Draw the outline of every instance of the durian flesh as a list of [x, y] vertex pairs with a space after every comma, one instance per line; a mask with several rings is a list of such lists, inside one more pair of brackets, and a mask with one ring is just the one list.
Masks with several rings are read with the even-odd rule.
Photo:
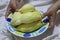
[[37, 11], [33, 11], [35, 12], [29, 12], [22, 14], [22, 15], [21, 19], [22, 23], [29, 23], [40, 20], [43, 19], [41, 17], [41, 13]]
[[19, 12], [23, 13], [35, 11], [35, 7], [31, 4], [25, 4], [22, 8], [18, 10]]
[[12, 26], [16, 26], [20, 24], [21, 24], [21, 19], [20, 21], [21, 17], [21, 13], [19, 12], [15, 12], [12, 17], [11, 24]]
[[26, 24], [22, 24], [17, 27], [16, 30], [23, 32], [27, 32], [26, 33], [35, 31], [39, 29], [40, 27], [41, 29], [42, 23], [39, 21], [35, 21], [37, 22], [34, 22]]
[[[16, 30], [23, 32], [32, 32], [36, 30], [42, 26], [43, 24], [41, 22], [42, 18], [41, 17], [41, 13], [38, 11], [36, 11], [34, 6], [30, 4], [28, 4], [24, 5], [20, 10], [19, 8], [18, 12], [16, 12], [12, 15], [11, 19], [12, 17], [11, 25], [15, 27], [16, 25]], [[18, 25], [19, 25], [19, 26], [18, 27]]]

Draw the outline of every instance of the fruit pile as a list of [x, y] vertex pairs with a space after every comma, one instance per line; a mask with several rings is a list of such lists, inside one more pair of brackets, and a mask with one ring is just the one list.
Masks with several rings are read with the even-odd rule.
[[42, 21], [41, 14], [41, 13], [35, 9], [35, 7], [31, 4], [25, 4], [25, 5], [21, 7], [23, 8], [20, 8], [16, 13], [15, 11], [11, 18], [12, 19], [10, 24], [17, 30], [23, 32], [32, 32], [38, 29], [42, 26], [41, 19]]

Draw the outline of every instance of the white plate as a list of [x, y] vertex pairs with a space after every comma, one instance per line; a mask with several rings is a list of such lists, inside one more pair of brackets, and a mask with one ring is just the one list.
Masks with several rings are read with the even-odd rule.
[[[11, 28], [13, 27], [9, 24], [11, 23], [7, 21], [7, 29], [13, 34], [20, 37], [28, 38], [38, 36], [45, 32], [47, 30], [49, 23], [45, 23], [47, 24], [43, 26], [38, 30], [34, 32], [30, 33], [25, 33], [19, 32], [15, 30], [13, 29], [15, 28]], [[41, 10], [40, 12], [43, 14], [43, 12]], [[41, 20], [43, 20], [47, 19], [45, 18], [43, 19]], [[9, 18], [9, 20], [10, 20], [10, 19]]]

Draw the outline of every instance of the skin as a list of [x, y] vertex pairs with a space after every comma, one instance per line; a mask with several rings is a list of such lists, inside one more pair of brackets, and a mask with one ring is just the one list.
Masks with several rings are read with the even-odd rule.
[[56, 15], [57, 11], [60, 10], [60, 0], [57, 0], [56, 3], [55, 3], [48, 9], [46, 13], [42, 15], [43, 19], [45, 16], [48, 16], [49, 22], [49, 28], [53, 28], [54, 26], [54, 22]]
[[7, 18], [12, 11], [16, 11], [20, 8], [19, 1], [17, 0], [10, 0], [10, 2], [5, 15], [5, 18]]
[[[42, 19], [43, 18], [46, 16], [48, 16], [49, 20], [49, 28], [53, 28], [54, 26], [54, 21], [56, 14], [56, 13], [60, 8], [60, 0], [57, 0], [56, 3], [55, 3], [48, 9], [46, 13], [42, 15]], [[10, 14], [12, 10], [17, 11], [19, 8], [19, 4], [18, 0], [11, 0], [6, 12], [5, 18], [7, 18], [9, 14]]]

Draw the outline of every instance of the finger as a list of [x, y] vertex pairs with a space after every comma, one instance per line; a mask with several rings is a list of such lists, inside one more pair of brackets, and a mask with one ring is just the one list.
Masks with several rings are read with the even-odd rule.
[[48, 12], [44, 13], [41, 17], [43, 18], [47, 16], [48, 16]]
[[20, 3], [21, 2], [17, 1], [16, 2], [17, 9], [21, 8], [20, 7]]
[[10, 9], [8, 9], [5, 15], [5, 18], [7, 18], [11, 12]]
[[19, 9], [16, 9], [17, 13]]
[[50, 19], [49, 22], [49, 28], [53, 28], [54, 26], [54, 17], [52, 16], [48, 18]]
[[9, 6], [10, 4], [10, 6], [14, 11], [16, 8], [16, 0], [11, 0]]
[[11, 12], [6, 12], [5, 18], [7, 18]]
[[10, 5], [10, 6], [12, 9], [12, 10], [16, 11], [16, 9], [19, 9], [19, 2], [16, 0], [11, 0]]

